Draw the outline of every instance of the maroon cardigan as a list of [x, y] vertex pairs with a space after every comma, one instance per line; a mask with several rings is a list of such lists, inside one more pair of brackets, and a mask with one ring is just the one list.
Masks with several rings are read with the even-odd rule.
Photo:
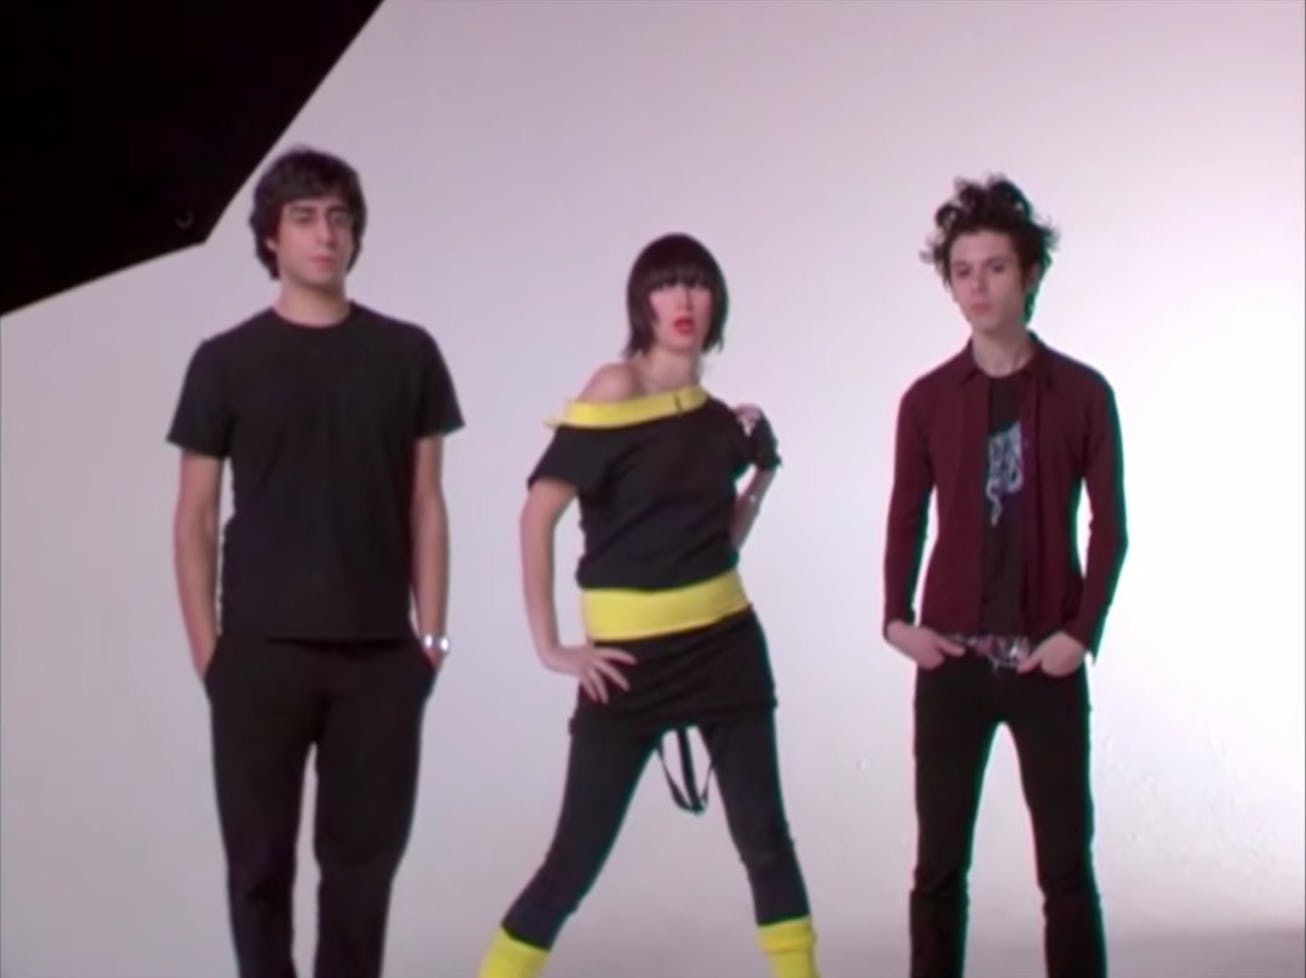
[[[1049, 348], [1035, 336], [1030, 378], [1020, 411], [1027, 466], [1021, 507], [1025, 576], [1023, 608], [1028, 636], [1037, 641], [1057, 631], [1067, 632], [1095, 653], [1127, 547], [1121, 440], [1113, 393], [1107, 381], [1093, 369]], [[930, 493], [937, 489], [938, 536], [926, 571], [920, 624], [942, 632], [973, 632], [979, 628], [985, 503], [982, 490], [986, 460], [989, 381], [975, 363], [969, 342], [962, 352], [915, 381], [900, 400], [884, 562], [884, 629], [895, 619], [914, 624], [913, 598], [919, 573]], [[1086, 489], [1091, 510], [1086, 569], [1081, 571], [1076, 538], [1076, 515], [1082, 485]]]

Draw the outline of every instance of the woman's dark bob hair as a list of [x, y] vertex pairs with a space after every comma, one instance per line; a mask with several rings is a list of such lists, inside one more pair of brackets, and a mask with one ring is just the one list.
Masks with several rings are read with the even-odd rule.
[[652, 292], [669, 285], [704, 286], [711, 293], [711, 319], [704, 345], [705, 352], [723, 347], [724, 329], [728, 311], [728, 294], [723, 274], [717, 261], [704, 245], [685, 233], [672, 233], [657, 239], [646, 246], [634, 262], [628, 279], [627, 302], [629, 321], [629, 334], [624, 353], [627, 358], [650, 350], [654, 340], [654, 320], [650, 299]]

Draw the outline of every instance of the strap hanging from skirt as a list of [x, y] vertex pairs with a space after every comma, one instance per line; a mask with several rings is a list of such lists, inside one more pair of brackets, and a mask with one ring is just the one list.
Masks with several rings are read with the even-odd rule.
[[697, 781], [687, 728], [681, 727], [675, 730], [681, 757], [681, 769], [685, 787], [683, 791], [676, 783], [667, 766], [662, 740], [658, 741], [657, 752], [674, 800], [678, 807], [693, 814], [701, 814], [706, 810], [713, 767], [710, 762], [701, 793], [696, 787]]

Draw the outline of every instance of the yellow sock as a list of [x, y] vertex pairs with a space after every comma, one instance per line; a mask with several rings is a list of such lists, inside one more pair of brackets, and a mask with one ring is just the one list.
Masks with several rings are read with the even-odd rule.
[[819, 978], [814, 952], [816, 936], [809, 916], [758, 926], [759, 945], [770, 961], [774, 978]]
[[478, 972], [478, 978], [534, 978], [542, 969], [549, 952], [544, 949], [519, 941], [500, 928], [496, 933]]

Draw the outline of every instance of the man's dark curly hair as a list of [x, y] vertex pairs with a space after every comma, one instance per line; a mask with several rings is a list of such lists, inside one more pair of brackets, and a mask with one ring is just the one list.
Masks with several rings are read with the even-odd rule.
[[249, 225], [253, 234], [256, 256], [273, 279], [279, 277], [275, 253], [267, 246], [267, 240], [276, 236], [284, 206], [299, 200], [336, 194], [341, 197], [353, 220], [354, 251], [349, 267], [353, 267], [361, 251], [367, 219], [367, 208], [358, 173], [349, 163], [337, 156], [307, 147], [295, 147], [277, 158], [264, 170], [255, 187]]
[[[1059, 233], [1052, 225], [1038, 220], [1028, 199], [1018, 186], [1003, 176], [995, 175], [982, 182], [963, 179], [956, 180], [954, 196], [937, 209], [934, 218], [935, 230], [921, 255], [922, 260], [933, 265], [945, 284], [951, 284], [951, 249], [959, 236], [984, 231], [1007, 234], [1017, 255], [1022, 274], [1026, 276], [1036, 267], [1040, 270], [1040, 285], [1052, 262], [1052, 253], [1059, 239]], [[1032, 314], [1036, 288], [1030, 291], [1026, 306], [1026, 316]]]

